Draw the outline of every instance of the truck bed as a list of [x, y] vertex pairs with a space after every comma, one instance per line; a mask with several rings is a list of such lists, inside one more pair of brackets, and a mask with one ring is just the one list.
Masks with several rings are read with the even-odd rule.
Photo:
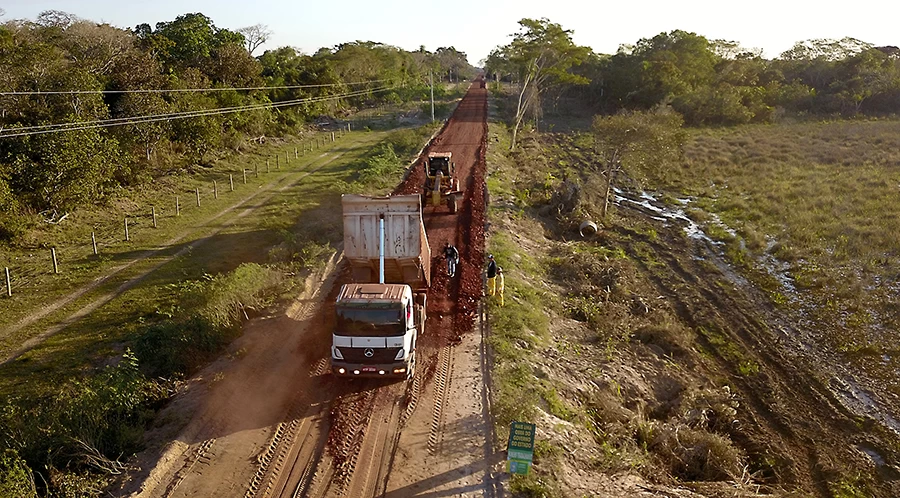
[[430, 272], [431, 255], [422, 218], [419, 195], [403, 195], [383, 197], [343, 194], [342, 199], [344, 234], [344, 254], [351, 266], [351, 278], [356, 283], [378, 283], [379, 259], [379, 219], [384, 215], [385, 237], [385, 283], [404, 283], [419, 291], [430, 286]]

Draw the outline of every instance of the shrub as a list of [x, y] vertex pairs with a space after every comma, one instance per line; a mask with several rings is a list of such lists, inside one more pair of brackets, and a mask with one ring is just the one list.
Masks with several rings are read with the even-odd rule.
[[373, 184], [377, 186], [381, 186], [386, 183], [394, 180], [393, 173], [397, 172], [402, 166], [402, 162], [391, 144], [381, 144], [376, 147], [365, 161], [359, 174], [359, 182], [363, 184]]
[[31, 498], [37, 496], [34, 482], [31, 472], [26, 463], [18, 454], [14, 449], [6, 449], [0, 453], [0, 496], [10, 497]]
[[214, 327], [224, 329], [231, 328], [240, 322], [247, 309], [259, 309], [268, 304], [268, 299], [278, 282], [278, 274], [273, 270], [254, 263], [243, 263], [230, 273], [213, 277], [203, 288], [202, 295], [203, 305], [199, 313], [204, 318]]
[[204, 318], [196, 316], [186, 320], [178, 321], [168, 320], [149, 326], [134, 344], [136, 355], [150, 375], [163, 377], [186, 376], [192, 373], [210, 358], [234, 337], [235, 333], [232, 329], [223, 330], [215, 327]]
[[126, 351], [118, 363], [88, 377], [72, 379], [61, 384], [56, 390], [41, 397], [6, 399], [0, 409], [0, 444], [7, 448], [16, 448], [0, 455], [0, 496], [33, 496], [28, 468], [44, 473], [50, 496], [96, 496], [104, 476], [123, 471], [124, 465], [118, 460], [124, 455], [132, 454], [141, 448], [144, 428], [149, 416], [149, 407], [165, 396], [157, 383], [148, 381], [140, 371], [137, 358], [131, 351]]
[[674, 426], [655, 424], [655, 429], [649, 434], [651, 438], [647, 449], [660, 456], [669, 467], [673, 475], [686, 481], [722, 481], [739, 479], [742, 471], [742, 455], [727, 438], [720, 435], [683, 426]]

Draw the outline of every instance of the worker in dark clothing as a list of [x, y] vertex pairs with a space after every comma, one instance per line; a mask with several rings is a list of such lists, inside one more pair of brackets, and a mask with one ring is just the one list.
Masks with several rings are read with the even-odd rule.
[[488, 290], [488, 295], [492, 296], [495, 295], [496, 289], [497, 264], [494, 259], [492, 254], [488, 256], [487, 276]]
[[456, 270], [459, 260], [459, 255], [458, 251], [456, 247], [447, 242], [444, 249], [444, 255], [447, 261], [448, 274], [451, 278], [455, 276]]

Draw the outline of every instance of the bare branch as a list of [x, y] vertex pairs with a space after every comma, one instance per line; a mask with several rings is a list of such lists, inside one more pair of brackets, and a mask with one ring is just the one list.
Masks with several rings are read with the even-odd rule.
[[254, 51], [261, 45], [266, 42], [273, 33], [268, 27], [267, 25], [259, 24], [254, 25], [238, 29], [237, 32], [244, 35], [248, 52], [252, 56]]

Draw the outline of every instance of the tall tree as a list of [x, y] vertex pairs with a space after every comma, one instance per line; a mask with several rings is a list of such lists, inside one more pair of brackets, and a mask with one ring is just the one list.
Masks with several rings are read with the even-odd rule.
[[681, 158], [685, 137], [682, 128], [683, 121], [680, 115], [667, 108], [660, 107], [650, 111], [623, 112], [612, 116], [595, 116], [592, 129], [595, 140], [595, 149], [602, 160], [599, 166], [605, 178], [604, 201], [601, 211], [601, 216], [606, 219], [610, 195], [617, 173], [625, 168], [633, 176], [644, 176], [648, 168], [664, 168]]
[[273, 33], [268, 27], [267, 25], [259, 24], [254, 25], [238, 29], [237, 32], [244, 36], [248, 53], [252, 56], [254, 51], [261, 45], [264, 44]]
[[496, 64], [503, 60], [502, 66], [513, 68], [516, 72], [521, 85], [518, 98], [512, 138], [511, 148], [515, 148], [518, 131], [527, 112], [539, 107], [541, 94], [552, 86], [565, 83], [572, 84], [585, 84], [589, 82], [586, 77], [572, 73], [571, 68], [580, 64], [590, 54], [590, 49], [575, 45], [571, 38], [572, 30], [565, 30], [559, 25], [544, 18], [537, 20], [525, 18], [519, 21], [520, 31], [513, 35], [513, 41], [507, 45], [494, 50], [487, 61]]
[[[200, 66], [212, 56], [215, 49], [224, 44], [231, 43], [244, 44], [244, 37], [239, 33], [216, 27], [211, 19], [201, 13], [192, 13], [179, 16], [173, 21], [156, 23], [156, 30], [153, 34], [170, 40], [172, 44], [156, 43], [155, 47], [166, 46], [166, 51], [159, 51], [159, 56], [168, 65], [181, 68]], [[147, 28], [144, 24], [135, 28], [139, 36], [147, 35]]]

